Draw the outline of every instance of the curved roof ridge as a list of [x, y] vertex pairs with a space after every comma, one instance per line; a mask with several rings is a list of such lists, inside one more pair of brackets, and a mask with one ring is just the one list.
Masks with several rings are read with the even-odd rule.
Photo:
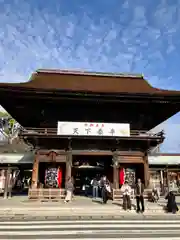
[[100, 76], [105, 77], [103, 76], [114, 77], [127, 77], [138, 78], [143, 78], [143, 75], [141, 74], [124, 73], [110, 72], [101, 72], [91, 71], [75, 70], [63, 69], [65, 70], [55, 69], [39, 69], [34, 73], [57, 74], [61, 74], [78, 75], [95, 76]]

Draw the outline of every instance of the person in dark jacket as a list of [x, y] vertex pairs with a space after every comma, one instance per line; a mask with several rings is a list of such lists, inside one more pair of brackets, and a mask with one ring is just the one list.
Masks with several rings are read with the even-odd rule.
[[174, 193], [171, 191], [167, 194], [167, 195], [165, 199], [169, 200], [168, 201], [167, 204], [167, 212], [170, 212], [175, 214], [179, 209], [178, 208], [175, 197]]
[[[136, 202], [137, 206], [137, 213], [142, 212], [144, 212], [145, 208], [144, 207], [144, 195], [143, 197], [144, 191], [144, 185], [141, 181], [141, 179], [138, 179], [137, 183], [135, 187]], [[141, 209], [140, 207], [141, 204]]]
[[103, 176], [101, 180], [100, 181], [101, 192], [102, 198], [102, 203], [105, 204], [107, 203], [108, 199], [108, 194], [110, 193], [111, 189], [109, 180], [105, 177], [107, 176]]
[[84, 194], [87, 198], [89, 194], [90, 184], [90, 179], [87, 177], [85, 177], [83, 187], [84, 191], [83, 189], [84, 193]]

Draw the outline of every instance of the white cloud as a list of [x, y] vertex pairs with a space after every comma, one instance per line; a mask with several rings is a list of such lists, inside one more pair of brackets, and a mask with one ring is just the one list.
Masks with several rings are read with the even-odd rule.
[[27, 81], [31, 73], [38, 68], [52, 68], [79, 69], [95, 71], [116, 72], [126, 72], [143, 73], [150, 83], [156, 87], [172, 89], [180, 89], [180, 82], [178, 78], [179, 68], [177, 61], [180, 55], [179, 50], [179, 41], [180, 27], [179, 23], [180, 15], [180, 2], [170, 1], [150, 1], [135, 0], [133, 1], [123, 1], [123, 5], [117, 0], [106, 3], [102, 0], [96, 1], [93, 7], [93, 2], [83, 3], [81, 6], [70, 4], [71, 1], [55, 0], [51, 3], [48, 1], [29, 1], [15, 0], [10, 3], [1, 0], [0, 17], [0, 82], [18, 82]]
[[[156, 7], [156, 4], [149, 9], [149, 5], [145, 3], [138, 4], [138, 0], [129, 5], [127, 0], [119, 10], [120, 17], [121, 15], [121, 8], [126, 18], [125, 26], [115, 19], [107, 19], [105, 14], [99, 16], [100, 22], [94, 21], [94, 15], [89, 10], [84, 7], [84, 14], [79, 15], [74, 12], [63, 14], [61, 7], [56, 5], [52, 6], [52, 11], [48, 11], [44, 2], [44, 8], [41, 9], [35, 6], [35, 1], [23, 3], [17, 0], [12, 4], [7, 4], [4, 1], [4, 10], [0, 16], [0, 26], [1, 30], [0, 37], [0, 81], [16, 81], [27, 81], [31, 72], [38, 68], [76, 68], [80, 69], [123, 72], [125, 71], [142, 72], [149, 77], [149, 81], [153, 82], [151, 78], [156, 77], [161, 80], [163, 74], [165, 82], [172, 72], [162, 72], [166, 67], [167, 63], [166, 56], [171, 53], [176, 49], [176, 43], [173, 42], [172, 37], [179, 29], [178, 22], [173, 17], [178, 6], [175, 5], [169, 6], [163, 2]], [[180, 84], [176, 82], [176, 87], [180, 88]], [[172, 31], [167, 32], [168, 25]], [[166, 40], [170, 42], [166, 48]], [[37, 8], [33, 11], [33, 6]], [[106, 8], [105, 12], [109, 12]], [[154, 83], [158, 86], [158, 82]], [[163, 70], [161, 65], [164, 65]], [[110, 7], [110, 4], [106, 6]]]

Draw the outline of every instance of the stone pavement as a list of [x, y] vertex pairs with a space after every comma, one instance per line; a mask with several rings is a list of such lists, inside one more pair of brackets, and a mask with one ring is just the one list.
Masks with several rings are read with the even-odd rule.
[[[28, 200], [27, 196], [18, 196], [10, 199], [5, 200], [4, 198], [0, 199], [0, 217], [7, 216], [11, 217], [14, 216], [52, 216], [50, 217], [57, 216], [92, 216], [96, 217], [101, 216], [107, 217], [108, 216], [117, 216], [128, 215], [132, 216], [133, 215], [137, 215], [135, 209], [135, 200], [132, 201], [132, 210], [128, 212], [122, 209], [122, 201], [116, 201], [114, 202], [110, 201], [105, 205], [101, 204], [101, 200], [99, 199], [96, 201], [92, 201], [92, 199], [83, 197], [75, 197], [71, 203], [64, 203], [63, 201], [55, 202], [50, 201], [48, 202], [33, 201]], [[145, 206], [146, 210], [144, 215], [168, 215], [164, 212], [163, 208], [166, 204], [166, 202], [163, 198], [157, 203], [152, 203], [145, 201]]]

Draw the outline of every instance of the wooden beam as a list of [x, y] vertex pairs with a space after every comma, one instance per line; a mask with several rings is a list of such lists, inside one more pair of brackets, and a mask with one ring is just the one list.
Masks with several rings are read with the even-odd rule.
[[[66, 161], [66, 155], [62, 156], [60, 157], [62, 158], [58, 157], [57, 157], [55, 161], [52, 161], [58, 163], [65, 163]], [[49, 162], [53, 162], [51, 161], [52, 160], [48, 159], [42, 157], [39, 159], [39, 163], [41, 162], [45, 163], [46, 162], [50, 163]]]
[[54, 149], [48, 150], [50, 149], [42, 149], [38, 150], [39, 157], [41, 155], [46, 155], [51, 151], [55, 152], [57, 155], [66, 154], [65, 150]]
[[120, 156], [129, 156], [127, 157], [132, 156], [139, 156], [143, 157], [144, 155], [145, 154], [141, 151], [117, 151], [117, 154]]
[[38, 158], [39, 162], [66, 162], [66, 152], [64, 151], [47, 150], [39, 150], [38, 153]]
[[88, 155], [95, 156], [112, 156], [112, 151], [98, 151], [100, 150], [96, 151], [81, 150], [72, 150], [72, 154], [75, 155], [86, 155], [90, 156]]

